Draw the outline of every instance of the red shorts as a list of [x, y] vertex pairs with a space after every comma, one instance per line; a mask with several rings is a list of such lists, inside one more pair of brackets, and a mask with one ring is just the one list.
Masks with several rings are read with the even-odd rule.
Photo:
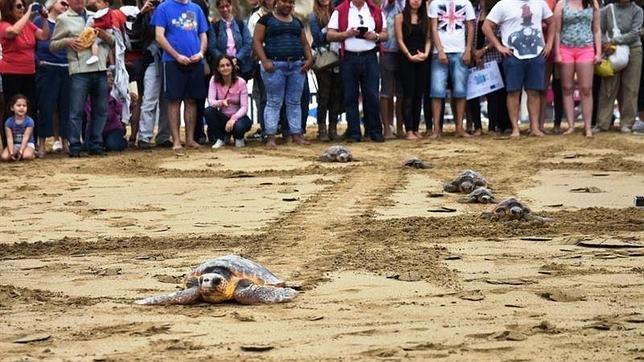
[[576, 63], [582, 63], [593, 62], [595, 57], [595, 51], [593, 46], [579, 47], [568, 47], [564, 45], [560, 45], [560, 55], [562, 63], [569, 63], [567, 64]]

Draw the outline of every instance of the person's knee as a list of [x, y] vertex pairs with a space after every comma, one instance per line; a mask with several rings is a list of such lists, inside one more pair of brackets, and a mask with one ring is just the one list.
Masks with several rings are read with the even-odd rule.
[[574, 90], [574, 86], [570, 85], [563, 85], [562, 83], [562, 90], [563, 94], [568, 96], [573, 94]]
[[592, 96], [592, 86], [588, 86], [590, 87], [582, 87], [580, 88], [580, 92], [583, 97], [588, 97]]

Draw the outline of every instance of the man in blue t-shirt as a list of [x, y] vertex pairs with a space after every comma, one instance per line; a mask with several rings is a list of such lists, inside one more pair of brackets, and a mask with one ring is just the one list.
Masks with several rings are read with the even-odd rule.
[[186, 138], [185, 143], [187, 147], [196, 148], [201, 146], [193, 139], [196, 117], [196, 100], [206, 98], [206, 87], [203, 80], [204, 74], [204, 56], [207, 45], [207, 35], [208, 25], [207, 20], [201, 9], [195, 4], [188, 0], [167, 0], [159, 5], [153, 15], [152, 23], [155, 27], [156, 40], [163, 50], [163, 59], [165, 80], [164, 89], [164, 96], [168, 101], [168, 115], [173, 141], [173, 149], [178, 150], [182, 148], [179, 133], [179, 111], [181, 102], [185, 102], [185, 110], [184, 114]]

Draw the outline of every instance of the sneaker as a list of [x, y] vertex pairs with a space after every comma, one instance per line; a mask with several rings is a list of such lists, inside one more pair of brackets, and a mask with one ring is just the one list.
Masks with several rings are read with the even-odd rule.
[[63, 148], [62, 142], [57, 140], [58, 141], [55, 141], [52, 147], [52, 150], [54, 153], [58, 153], [62, 152]]
[[86, 61], [86, 65], [91, 65], [98, 62], [99, 60], [98, 56], [93, 55]]
[[166, 141], [156, 142], [156, 147], [166, 148], [170, 148], [174, 146], [173, 145], [172, 141], [168, 140], [164, 140]]
[[240, 148], [245, 147], [245, 140], [243, 139], [235, 139], [235, 147]]
[[225, 146], [225, 141], [218, 138], [214, 145], [213, 143], [212, 149], [217, 149], [222, 147]]
[[592, 130], [592, 132], [593, 134], [602, 132], [606, 132], [606, 131], [602, 129], [598, 126], [595, 126]]
[[632, 133], [632, 132], [631, 128], [627, 126], [623, 126], [621, 129], [621, 132], [624, 133]]

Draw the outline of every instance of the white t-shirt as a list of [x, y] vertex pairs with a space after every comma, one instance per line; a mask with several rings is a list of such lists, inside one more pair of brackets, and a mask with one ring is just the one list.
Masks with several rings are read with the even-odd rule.
[[[471, 2], [467, 0], [433, 0], [430, 4], [427, 15], [431, 18], [437, 18], [437, 27], [441, 43], [445, 53], [460, 53], [464, 52], [466, 44], [466, 21], [471, 21], [475, 19], [475, 13]], [[434, 53], [438, 52], [435, 47]]]
[[[368, 27], [368, 31], [375, 31], [375, 22], [366, 3], [359, 9], [350, 1], [348, 17], [348, 28]], [[376, 44], [374, 41], [353, 37], [345, 40], [344, 43], [344, 49], [353, 52], [358, 52], [367, 51], [375, 48]], [[339, 30], [338, 10], [334, 10], [332, 14], [327, 27], [330, 29]], [[381, 12], [381, 17], [383, 22], [382, 27], [383, 29], [387, 29], [387, 25], [385, 15]], [[390, 37], [394, 35], [389, 34]]]
[[513, 50], [514, 56], [520, 59], [531, 59], [541, 54], [545, 45], [544, 37], [542, 27], [542, 21], [551, 17], [553, 14], [545, 0], [501, 0], [492, 9], [489, 13], [486, 18], [499, 26], [503, 45]]

